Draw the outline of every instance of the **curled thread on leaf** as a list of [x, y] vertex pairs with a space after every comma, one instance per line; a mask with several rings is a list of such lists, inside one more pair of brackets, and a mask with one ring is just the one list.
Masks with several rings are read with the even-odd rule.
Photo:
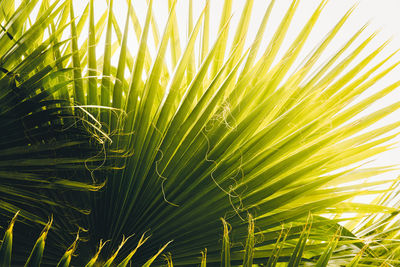
[[[210, 147], [210, 142], [207, 136], [204, 131], [201, 131], [207, 142], [207, 150], [205, 156], [205, 160], [214, 164], [214, 168], [212, 170], [210, 174], [210, 176], [212, 180], [216, 185], [219, 189], [227, 195], [229, 199], [229, 201], [233, 209], [239, 218], [243, 221], [245, 220], [242, 216], [241, 218], [240, 211], [241, 211], [243, 206], [241, 198], [241, 196], [235, 192], [234, 187], [230, 184], [229, 191], [225, 190], [216, 180], [214, 176], [214, 172], [218, 167], [218, 163], [214, 160], [209, 159], [208, 156], [209, 153], [211, 148]], [[235, 198], [238, 199], [239, 203], [240, 204], [236, 207], [231, 199]]]
[[162, 160], [163, 156], [163, 152], [161, 150], [157, 150], [161, 153], [161, 155], [160, 159], [156, 161], [156, 165], [155, 169], [156, 173], [161, 180], [162, 178], [161, 187], [162, 192], [164, 200], [164, 201], [170, 205], [174, 206], [175, 207], [179, 207], [179, 205], [171, 202], [167, 200], [165, 192], [164, 184], [167, 179], [167, 178], [161, 175], [158, 170], [158, 165], [161, 160]]

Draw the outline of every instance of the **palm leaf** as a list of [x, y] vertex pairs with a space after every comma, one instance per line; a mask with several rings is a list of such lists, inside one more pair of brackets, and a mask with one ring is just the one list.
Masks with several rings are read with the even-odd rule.
[[[130, 0], [123, 33], [116, 21], [111, 0], [107, 11], [96, 23], [94, 2], [90, 1], [80, 17], [75, 17], [72, 1], [56, 2], [40, 12], [42, 16], [25, 32], [20, 30], [37, 1], [26, 3], [12, 13], [9, 9], [2, 15], [7, 22], [0, 37], [3, 73], [0, 82], [4, 91], [0, 96], [2, 121], [7, 142], [2, 152], [15, 157], [1, 159], [0, 167], [6, 177], [17, 170], [12, 184], [5, 184], [1, 191], [8, 192], [1, 205], [9, 217], [19, 209], [23, 218], [44, 224], [43, 218], [54, 212], [54, 235], [47, 238], [51, 252], [42, 258], [47, 264], [68, 263], [81, 266], [98, 264], [126, 266], [132, 259], [136, 265], [162, 264], [157, 256], [165, 250], [171, 253], [174, 265], [216, 264], [229, 265], [276, 264], [280, 260], [294, 266], [307, 261], [324, 267], [330, 261], [342, 264], [395, 262], [398, 250], [389, 255], [376, 246], [365, 243], [355, 235], [360, 230], [364, 237], [381, 233], [393, 239], [397, 238], [397, 226], [385, 228], [382, 221], [364, 216], [371, 211], [395, 218], [396, 209], [388, 208], [389, 202], [366, 204], [348, 203], [355, 196], [373, 192], [386, 193], [392, 190], [375, 190], [376, 186], [385, 185], [389, 180], [364, 183], [359, 182], [386, 172], [388, 168], [367, 169], [362, 166], [363, 162], [390, 149], [398, 132], [399, 122], [371, 130], [367, 129], [400, 108], [400, 101], [366, 115], [354, 122], [355, 116], [399, 86], [399, 81], [378, 90], [369, 97], [360, 99], [364, 93], [393, 70], [399, 63], [384, 67], [396, 53], [374, 63], [388, 42], [358, 59], [376, 35], [360, 38], [365, 26], [356, 31], [335, 54], [321, 65], [318, 61], [352, 13], [352, 7], [301, 63], [296, 63], [327, 2], [322, 0], [281, 58], [279, 53], [300, 1], [293, 1], [261, 56], [256, 56], [274, 4], [269, 4], [254, 40], [247, 49], [245, 45], [253, 4], [251, 0], [246, 1], [232, 43], [228, 43], [232, 1], [224, 1], [216, 41], [210, 45], [210, 5], [207, 1], [200, 16], [196, 18], [189, 2], [187, 44], [181, 49], [179, 32], [175, 1], [168, 1], [169, 15], [163, 34], [159, 36], [157, 21], [152, 11], [154, 2], [149, 1], [145, 22], [140, 24]], [[352, 211], [365, 220], [337, 233], [339, 219], [324, 219], [318, 215], [339, 216]], [[67, 252], [78, 226], [88, 229], [79, 257], [71, 258]], [[51, 190], [28, 192], [25, 184], [18, 185], [18, 180], [38, 187], [83, 190], [67, 196], [54, 196]], [[100, 173], [99, 183], [108, 180], [103, 191], [93, 194], [86, 191], [100, 189], [93, 174], [100, 166], [108, 173]], [[138, 40], [138, 50], [129, 52], [128, 33], [133, 26]], [[120, 46], [117, 66], [112, 66], [114, 28]], [[98, 60], [94, 47], [100, 39], [106, 26], [104, 53]], [[152, 232], [152, 238], [147, 241], [135, 236], [117, 245], [122, 236]], [[149, 34], [151, 26], [157, 47], [155, 55], [150, 55]], [[89, 29], [87, 41], [79, 48], [79, 36], [86, 24]], [[49, 142], [55, 138], [57, 157], [51, 160]], [[66, 45], [62, 40], [64, 27], [70, 28], [71, 38]], [[48, 40], [41, 40], [46, 27], [56, 28]], [[59, 136], [51, 131], [66, 127], [74, 132], [63, 131]], [[306, 218], [311, 212], [314, 217], [312, 231]], [[62, 100], [49, 96], [67, 86], [60, 93]], [[100, 146], [90, 144], [88, 135], [98, 140]], [[76, 121], [90, 131], [85, 137]], [[73, 209], [60, 217], [60, 207]], [[224, 218], [224, 233], [220, 235], [220, 218]], [[348, 179], [359, 184], [346, 186], [341, 184]], [[84, 179], [65, 178], [72, 172]], [[194, 52], [196, 45], [202, 48], [199, 57]], [[85, 203], [90, 212], [75, 205]], [[55, 252], [55, 244], [67, 249]], [[100, 68], [102, 77], [99, 83], [96, 74]], [[53, 173], [51, 183], [43, 177]], [[19, 151], [27, 159], [18, 161]], [[23, 75], [17, 76], [15, 70], [24, 70]], [[267, 237], [261, 242], [255, 242], [262, 235]], [[103, 243], [95, 249], [100, 240], [111, 240]], [[54, 23], [59, 13], [61, 23]], [[173, 68], [168, 68], [169, 54]], [[248, 226], [247, 215], [253, 218]], [[70, 21], [64, 22], [69, 13]]]

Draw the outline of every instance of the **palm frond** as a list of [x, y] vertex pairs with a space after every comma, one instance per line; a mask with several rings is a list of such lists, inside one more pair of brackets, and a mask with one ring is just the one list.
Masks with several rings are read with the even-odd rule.
[[[355, 9], [349, 9], [307, 57], [297, 64], [306, 43], [324, 11], [327, 1], [322, 0], [286, 51], [280, 51], [301, 1], [292, 1], [265, 50], [258, 51], [276, 1], [270, 1], [255, 38], [249, 47], [245, 46], [253, 5], [253, 0], [246, 1], [230, 44], [232, 0], [225, 0], [215, 41], [210, 44], [210, 2], [206, 1], [203, 12], [196, 18], [189, 3], [189, 32], [180, 37], [176, 10], [177, 1], [168, 1], [169, 15], [162, 35], [153, 12], [155, 1], [149, 1], [145, 21], [141, 26], [132, 2], [128, 1], [125, 24], [122, 32], [113, 11], [115, 4], [110, 0], [107, 11], [95, 22], [95, 3], [91, 0], [81, 15], [76, 16], [72, 1], [54, 2], [47, 8], [45, 3], [36, 22], [25, 32], [20, 30], [37, 1], [26, 1], [17, 10], [7, 9], [2, 19], [6, 21], [0, 40], [1, 67], [5, 70], [0, 80], [4, 92], [0, 97], [5, 136], [2, 157], [0, 167], [7, 178], [13, 170], [13, 185], [0, 189], [9, 192], [2, 206], [9, 216], [19, 210], [24, 218], [44, 224], [43, 218], [54, 212], [54, 235], [49, 233], [47, 244], [51, 243], [51, 252], [42, 259], [48, 264], [63, 262], [81, 266], [98, 264], [126, 266], [135, 254], [136, 265], [163, 264], [158, 255], [163, 251], [172, 253], [167, 264], [171, 266], [205, 264], [241, 265], [264, 264], [274, 266], [281, 261], [297, 267], [302, 261], [324, 266], [331, 262], [342, 264], [396, 263], [397, 249], [390, 254], [381, 251], [379, 245], [398, 247], [396, 242], [380, 242], [377, 246], [364, 242], [363, 238], [375, 234], [397, 238], [397, 225], [387, 228], [381, 226], [397, 216], [397, 208], [387, 201], [365, 204], [349, 202], [354, 196], [390, 193], [393, 189], [375, 189], [396, 182], [396, 178], [363, 183], [364, 179], [390, 172], [391, 166], [368, 168], [363, 166], [366, 160], [391, 149], [400, 127], [398, 121], [382, 127], [368, 128], [400, 108], [399, 101], [368, 114], [357, 117], [372, 105], [398, 88], [399, 80], [377, 90], [367, 97], [362, 96], [400, 64], [386, 65], [397, 56], [397, 51], [382, 60], [378, 58], [387, 45], [386, 41], [370, 52], [367, 45], [377, 38], [375, 33], [362, 38], [366, 26], [356, 30], [337, 52], [321, 64], [319, 60]], [[55, 196], [50, 192], [29, 192], [25, 188], [28, 176], [30, 187], [37, 180], [42, 188], [49, 180], [42, 176], [57, 171], [47, 189], [94, 190], [101, 186], [91, 183], [92, 175], [100, 166], [104, 166], [99, 182], [108, 181], [101, 192]], [[74, 203], [86, 203], [90, 214], [84, 215], [72, 212], [60, 217], [59, 205], [75, 207]], [[70, 258], [76, 248], [73, 234], [80, 227], [84, 228], [79, 256]], [[339, 232], [340, 215], [355, 211], [357, 218]], [[128, 37], [133, 27], [138, 41], [137, 50], [129, 50]], [[104, 55], [98, 56], [94, 48], [105, 34]], [[27, 207], [35, 197], [41, 206], [28, 213]], [[86, 24], [89, 30], [85, 43], [78, 42]], [[77, 121], [92, 132], [86, 136], [75, 125]], [[150, 33], [157, 48], [155, 54], [150, 54]], [[49, 40], [41, 40], [46, 28], [52, 29]], [[90, 144], [90, 136], [97, 138], [101, 146]], [[142, 234], [150, 231], [152, 237], [145, 243]], [[69, 32], [71, 39], [62, 42], [63, 33]], [[114, 55], [118, 58], [116, 67], [111, 63]], [[64, 252], [56, 251], [55, 246], [65, 247]], [[195, 47], [201, 47], [201, 54], [196, 56]], [[373, 211], [376, 217], [365, 216]], [[221, 236], [221, 217], [224, 225]], [[186, 39], [183, 49], [180, 41]], [[128, 239], [134, 233], [140, 234]]]
[[[125, 167], [110, 174], [109, 184], [94, 205], [109, 210], [109, 214], [93, 209], [87, 226], [97, 237], [111, 239], [109, 248], [115, 247], [118, 239], [124, 234], [151, 229], [153, 237], [143, 248], [143, 260], [161, 244], [174, 240], [169, 247], [175, 265], [185, 262], [207, 246], [207, 261], [219, 248], [205, 245], [210, 242], [217, 243], [220, 238], [217, 231], [220, 217], [225, 217], [235, 231], [231, 234], [234, 240], [245, 238], [247, 213], [253, 214], [256, 227], [262, 231], [300, 220], [310, 214], [341, 214], [351, 210], [368, 211], [373, 206], [353, 204], [345, 206], [337, 204], [360, 194], [367, 194], [375, 185], [388, 183], [384, 181], [350, 187], [340, 187], [338, 182], [353, 176], [354, 181], [371, 177], [357, 175], [364, 160], [390, 149], [390, 142], [398, 133], [398, 123], [357, 134], [399, 108], [398, 102], [366, 116], [353, 123], [354, 116], [398, 87], [397, 81], [368, 98], [358, 101], [359, 96], [396, 67], [399, 63], [383, 68], [395, 53], [374, 65], [370, 64], [386, 46], [386, 42], [359, 61], [357, 57], [375, 37], [375, 34], [360, 40], [364, 27], [354, 33], [344, 46], [323, 65], [317, 66], [317, 60], [326, 50], [353, 11], [352, 7], [300, 65], [294, 65], [327, 2], [322, 0], [282, 58], [278, 58], [279, 47], [283, 42], [300, 1], [294, 1], [290, 6], [270, 42], [260, 58], [256, 57], [273, 4], [268, 7], [256, 38], [245, 52], [244, 44], [253, 2], [246, 1], [230, 50], [227, 41], [232, 2], [225, 0], [217, 40], [208, 48], [208, 6], [190, 26], [191, 31], [185, 49], [180, 48], [176, 25], [175, 3], [170, 1], [169, 17], [163, 33], [158, 40], [158, 48], [150, 69], [145, 68], [148, 59], [148, 37], [153, 16], [151, 0], [143, 27], [133, 25], [141, 35], [129, 78], [124, 74], [127, 61], [126, 32], [120, 36], [121, 49], [114, 83], [109, 79], [111, 62], [111, 38], [108, 32], [103, 76], [102, 105], [120, 110], [126, 117], [117, 116], [106, 110], [102, 121], [114, 136], [110, 149], [126, 151], [133, 154], [114, 161], [116, 165]], [[193, 49], [196, 42], [203, 45], [201, 58], [194, 57]], [[166, 70], [165, 65], [168, 48], [172, 56], [172, 70]], [[375, 206], [375, 212], [393, 212], [381, 206]], [[201, 59], [200, 66], [194, 69], [193, 59]], [[110, 8], [108, 27], [111, 31], [112, 12]], [[389, 129], [395, 132], [392, 136], [382, 137]], [[359, 45], [355, 49], [351, 44], [358, 41]], [[255, 253], [255, 261], [263, 253]], [[240, 248], [233, 244], [232, 251]], [[328, 186], [336, 185], [333, 191]], [[349, 56], [340, 58], [346, 52]]]

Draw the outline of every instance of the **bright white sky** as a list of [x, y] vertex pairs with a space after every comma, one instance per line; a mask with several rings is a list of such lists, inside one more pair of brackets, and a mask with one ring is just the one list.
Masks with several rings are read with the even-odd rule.
[[[360, 39], [366, 37], [375, 31], [380, 30], [375, 41], [368, 46], [365, 53], [361, 54], [359, 58], [366, 55], [388, 39], [392, 38], [391, 42], [378, 58], [379, 61], [400, 47], [400, 0], [331, 0], [327, 5], [309, 39], [305, 46], [304, 53], [300, 57], [299, 62], [324, 36], [351, 7], [358, 2], [358, 6], [325, 54], [321, 59], [320, 63], [322, 63], [333, 54], [359, 29], [370, 20], [370, 24]], [[288, 48], [314, 10], [320, 2], [316, 0], [302, 0], [289, 31], [287, 39], [281, 49], [282, 54]], [[266, 46], [274, 31], [292, 1], [288, 0], [277, 0], [273, 9], [262, 47]], [[253, 40], [265, 11], [270, 1], [262, 0], [255, 0], [250, 25], [248, 44]], [[188, 0], [179, 0], [176, 8], [179, 28], [181, 35], [181, 47], [184, 47], [187, 28]], [[153, 10], [157, 19], [160, 33], [161, 35], [168, 15], [168, 0], [154, 0]], [[211, 45], [217, 34], [220, 16], [219, 15], [222, 10], [223, 0], [211, 0]], [[388, 165], [400, 163], [400, 149], [398, 148], [390, 152], [380, 155], [373, 164]], [[113, 10], [122, 28], [127, 12], [127, 0], [114, 0]], [[381, 108], [396, 101], [400, 101], [400, 89], [399, 89], [372, 107], [367, 113]], [[388, 85], [400, 78], [400, 68], [398, 68], [383, 80], [375, 85], [369, 93]], [[142, 25], [146, 14], [147, 0], [132, 0], [136, 12]], [[232, 19], [231, 28], [234, 29], [239, 19], [245, 0], [234, 0], [233, 11], [234, 15]], [[96, 17], [99, 18], [107, 8], [106, 0], [95, 0]], [[195, 23], [204, 6], [205, 0], [193, 0]], [[75, 6], [75, 15], [79, 16], [87, 2], [83, 0], [74, 0]], [[129, 50], [135, 53], [137, 45], [137, 41], [132, 30], [129, 37]], [[383, 121], [380, 125], [400, 119], [400, 112], [396, 112]], [[104, 40], [101, 40], [98, 48], [98, 55], [102, 54]], [[400, 59], [400, 54], [388, 64]], [[230, 38], [233, 39], [234, 31], [230, 31]], [[150, 51], [155, 52], [154, 45]], [[398, 174], [393, 173], [391, 177]]]

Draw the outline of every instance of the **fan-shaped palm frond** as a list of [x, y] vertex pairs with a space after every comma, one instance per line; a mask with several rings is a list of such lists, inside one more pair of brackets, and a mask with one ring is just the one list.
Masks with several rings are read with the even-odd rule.
[[[90, 127], [99, 133], [107, 133], [108, 142], [104, 151], [112, 170], [97, 176], [108, 180], [102, 192], [73, 195], [73, 202], [86, 203], [91, 212], [88, 216], [72, 213], [62, 215], [55, 206], [52, 210], [55, 220], [62, 230], [54, 229], [54, 238], [47, 240], [66, 248], [73, 242], [78, 225], [89, 231], [84, 233], [79, 255], [71, 260], [79, 267], [92, 260], [104, 265], [117, 249], [116, 262], [122, 262], [135, 248], [141, 234], [149, 230], [152, 235], [135, 256], [135, 264], [145, 264], [152, 255], [171, 240], [166, 250], [172, 254], [168, 264], [183, 265], [209, 264], [238, 265], [265, 264], [273, 267], [279, 260], [294, 266], [306, 261], [325, 267], [329, 259], [351, 264], [388, 261], [395, 264], [395, 258], [364, 242], [355, 225], [365, 229], [376, 224], [375, 218], [368, 223], [351, 225], [339, 231], [340, 215], [347, 212], [357, 212], [361, 218], [369, 212], [386, 213], [393, 217], [397, 209], [388, 207], [388, 203], [363, 204], [343, 202], [357, 195], [379, 193], [392, 189], [375, 190], [376, 186], [396, 181], [396, 179], [359, 184], [364, 179], [390, 171], [391, 167], [363, 168], [362, 163], [373, 156], [390, 149], [393, 138], [398, 135], [399, 121], [373, 130], [368, 127], [400, 108], [400, 101], [357, 119], [356, 115], [396, 89], [400, 84], [398, 80], [366, 97], [362, 94], [396, 67], [398, 62], [387, 66], [396, 53], [374, 62], [387, 43], [359, 58], [376, 34], [361, 39], [365, 26], [354, 32], [340, 50], [320, 66], [317, 60], [326, 50], [353, 11], [349, 10], [300, 64], [296, 62], [327, 1], [321, 1], [282, 58], [277, 56], [300, 1], [293, 1], [265, 50], [260, 52], [260, 44], [275, 3], [271, 0], [253, 43], [246, 49], [245, 42], [253, 4], [252, 0], [246, 1], [232, 43], [228, 42], [232, 1], [225, 0], [216, 41], [209, 45], [210, 6], [207, 0], [203, 11], [197, 19], [189, 10], [189, 34], [185, 48], [181, 47], [174, 1], [169, 1], [169, 17], [161, 35], [153, 11], [153, 1], [149, 1], [144, 25], [139, 23], [132, 2], [128, 2], [126, 22], [122, 33], [113, 13], [113, 0], [109, 1], [108, 9], [96, 24], [94, 18], [95, 3], [91, 0], [81, 16], [76, 17], [72, 1], [67, 1], [56, 10], [60, 23], [53, 27], [51, 16], [47, 15], [48, 23], [40, 26], [58, 29], [45, 48], [51, 46], [53, 66], [59, 70], [51, 73], [66, 72], [65, 67], [72, 68], [71, 76], [55, 75], [55, 80], [47, 81], [46, 88], [64, 87], [72, 76], [71, 86], [54, 96], [73, 102], [73, 115], [97, 123]], [[62, 141], [62, 152], [72, 142], [66, 153], [89, 151], [75, 143], [76, 134]], [[57, 262], [62, 255], [53, 244], [44, 260], [48, 264]], [[128, 39], [132, 22], [137, 38], [137, 50], [129, 52]], [[63, 158], [67, 172], [81, 164], [83, 159]], [[104, 55], [98, 59], [95, 48], [105, 29]], [[134, 233], [139, 234], [129, 239], [123, 247], [117, 250], [119, 239]], [[69, 29], [72, 38], [66, 43], [59, 40], [64, 29]], [[79, 38], [86, 24], [89, 30], [88, 39], [81, 45]], [[110, 240], [101, 251], [95, 249], [100, 239]], [[150, 53], [150, 33], [157, 48], [155, 55]], [[112, 67], [111, 60], [115, 51], [119, 51], [117, 66]], [[53, 121], [42, 122], [34, 124], [53, 129]], [[65, 125], [69, 119], [57, 117], [57, 125]], [[77, 187], [88, 189], [87, 176]], [[339, 215], [338, 219], [327, 219], [318, 215]], [[55, 202], [66, 199], [55, 194], [51, 199]], [[313, 213], [312, 229], [306, 217]], [[195, 48], [199, 44], [201, 48], [200, 55], [196, 57]], [[44, 62], [38, 60], [36, 64], [29, 64], [33, 69]], [[224, 234], [221, 235], [221, 216], [224, 223]], [[116, 151], [123, 154], [118, 157], [109, 156]], [[172, 60], [170, 69], [167, 58], [170, 52]], [[113, 31], [119, 40], [113, 44]], [[4, 77], [17, 72], [8, 70]], [[20, 199], [27, 201], [29, 195], [25, 194]], [[45, 107], [46, 114], [53, 109]], [[249, 231], [248, 218], [252, 218]]]
[[[299, 3], [293, 2], [261, 58], [255, 56], [273, 4], [267, 9], [257, 37], [248, 50], [243, 51], [252, 1], [246, 3], [230, 51], [227, 36], [232, 1], [225, 1], [218, 38], [208, 49], [202, 49], [203, 59], [197, 70], [192, 72], [195, 42], [199, 40], [207, 41], [207, 6], [193, 26], [185, 49], [173, 45], [178, 43], [174, 3], [170, 2], [170, 14], [163, 33], [158, 39], [158, 49], [147, 72], [146, 64], [149, 60], [147, 41], [153, 19], [151, 7], [148, 11], [129, 79], [125, 79], [125, 67], [129, 66], [127, 48], [128, 18], [136, 15], [127, 14], [127, 22], [120, 40], [121, 50], [117, 68], [113, 74], [106, 68], [110, 63], [104, 57], [100, 103], [124, 111], [125, 118], [115, 116], [106, 110], [100, 111], [102, 121], [114, 135], [112, 147], [119, 150], [132, 151], [134, 155], [120, 159], [123, 170], [114, 171], [103, 194], [96, 201], [96, 206], [106, 208], [110, 213], [94, 210], [87, 226], [96, 236], [111, 239], [111, 249], [121, 235], [151, 229], [153, 236], [143, 251], [144, 259], [161, 244], [174, 239], [170, 247], [175, 264], [188, 263], [206, 246], [209, 254], [219, 253], [219, 246], [208, 246], [211, 239], [215, 245], [219, 239], [219, 218], [224, 215], [233, 228], [233, 238], [236, 242], [245, 238], [247, 213], [254, 214], [257, 227], [263, 231], [300, 219], [310, 213], [342, 213], [344, 208], [337, 204], [359, 193], [366, 192], [372, 185], [328, 188], [339, 185], [342, 180], [353, 181], [370, 176], [368, 172], [361, 176], [351, 166], [389, 148], [387, 142], [398, 134], [380, 138], [383, 133], [398, 128], [398, 122], [357, 136], [356, 134], [399, 107], [396, 103], [352, 123], [351, 119], [374, 102], [398, 87], [399, 81], [358, 102], [357, 97], [399, 64], [381, 68], [394, 54], [369, 67], [370, 63], [384, 47], [386, 43], [360, 61], [355, 58], [375, 36], [368, 37], [345, 58], [338, 61], [365, 28], [355, 32], [343, 48], [315, 73], [311, 72], [317, 60], [353, 11], [349, 10], [322, 41], [294, 72], [289, 72], [326, 3], [322, 1], [284, 56], [275, 65], [278, 50], [284, 39], [289, 25]], [[165, 65], [169, 41], [174, 70], [170, 71]], [[111, 55], [111, 41], [106, 40], [105, 55]], [[352, 209], [368, 211], [366, 207], [354, 204]], [[112, 15], [109, 13], [107, 31], [111, 31]], [[109, 84], [109, 74], [115, 75], [115, 83]], [[373, 170], [374, 175], [387, 169], [382, 168]], [[350, 64], [356, 66], [345, 72]]]

